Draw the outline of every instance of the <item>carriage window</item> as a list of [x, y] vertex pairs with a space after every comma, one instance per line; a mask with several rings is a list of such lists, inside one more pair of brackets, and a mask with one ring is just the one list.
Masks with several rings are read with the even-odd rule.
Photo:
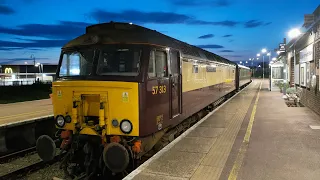
[[193, 65], [193, 73], [198, 73], [198, 65]]
[[168, 73], [167, 72], [167, 57], [165, 52], [161, 51], [152, 51], [151, 50], [150, 55], [148, 70], [148, 76], [151, 77], [167, 77]]

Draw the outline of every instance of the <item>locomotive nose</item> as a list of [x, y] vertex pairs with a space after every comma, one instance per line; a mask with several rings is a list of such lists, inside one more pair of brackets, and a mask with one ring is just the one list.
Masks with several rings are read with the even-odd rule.
[[110, 143], [104, 148], [103, 155], [103, 159], [105, 164], [111, 171], [116, 173], [121, 172], [123, 172], [127, 167], [129, 163], [129, 154], [126, 148], [122, 145], [118, 143]]
[[36, 145], [36, 149], [39, 156], [43, 161], [49, 161], [53, 159], [55, 157], [56, 153], [56, 147], [55, 143], [52, 138], [47, 135], [41, 135], [37, 140]]

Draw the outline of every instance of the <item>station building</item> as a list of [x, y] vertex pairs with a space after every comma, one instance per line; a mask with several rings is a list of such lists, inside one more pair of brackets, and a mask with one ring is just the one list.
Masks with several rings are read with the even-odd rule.
[[319, 67], [320, 61], [320, 4], [312, 14], [305, 15], [305, 21], [301, 28], [303, 33], [297, 37], [291, 40], [286, 46], [286, 53], [282, 53], [279, 58], [284, 62], [287, 66], [284, 71], [285, 78], [288, 82], [291, 87], [295, 87], [301, 99], [300, 99], [302, 104], [310, 108], [319, 114], [320, 114], [320, 78], [319, 80], [320, 71]]
[[28, 63], [30, 64], [0, 64], [0, 86], [24, 85], [29, 85], [37, 82], [46, 83], [50, 83], [54, 80], [55, 76], [55, 73], [58, 65], [50, 64], [39, 64], [41, 63], [34, 64]]

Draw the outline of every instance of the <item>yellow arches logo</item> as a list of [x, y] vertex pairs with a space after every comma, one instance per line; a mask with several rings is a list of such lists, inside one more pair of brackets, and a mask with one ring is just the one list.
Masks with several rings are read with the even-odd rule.
[[12, 68], [5, 68], [5, 73], [8, 74], [12, 74], [13, 73]]

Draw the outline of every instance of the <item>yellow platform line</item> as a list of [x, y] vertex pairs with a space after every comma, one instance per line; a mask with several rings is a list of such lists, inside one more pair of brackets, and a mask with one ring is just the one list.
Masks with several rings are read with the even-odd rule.
[[237, 157], [235, 161], [232, 169], [229, 175], [228, 180], [236, 180], [239, 172], [241, 168], [248, 146], [250, 139], [251, 134], [255, 116], [260, 93], [262, 83], [261, 81], [258, 93], [256, 98], [255, 103], [253, 107], [250, 119], [245, 136], [239, 151]]

